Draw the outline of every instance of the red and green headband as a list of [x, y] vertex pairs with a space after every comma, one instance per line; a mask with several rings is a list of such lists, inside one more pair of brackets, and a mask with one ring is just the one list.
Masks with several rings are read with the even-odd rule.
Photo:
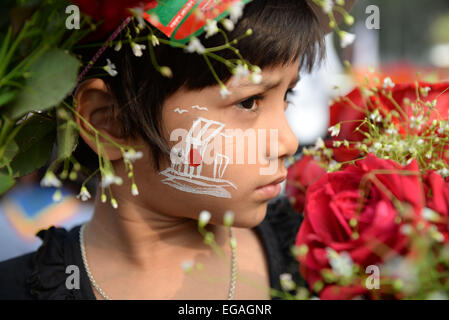
[[73, 0], [83, 13], [91, 17], [96, 21], [102, 21], [101, 25], [95, 33], [89, 36], [89, 40], [100, 38], [110, 34], [103, 46], [99, 49], [83, 71], [79, 74], [78, 81], [78, 85], [108, 46], [120, 33], [129, 23], [135, 14], [135, 10], [139, 10], [141, 17], [163, 33], [174, 43], [187, 43], [191, 37], [196, 37], [204, 32], [207, 21], [213, 20], [217, 21], [222, 19], [229, 15], [234, 16], [238, 16], [243, 5], [253, 0], [152, 0], [148, 1], [124, 0], [99, 0], [95, 1], [89, 0]]

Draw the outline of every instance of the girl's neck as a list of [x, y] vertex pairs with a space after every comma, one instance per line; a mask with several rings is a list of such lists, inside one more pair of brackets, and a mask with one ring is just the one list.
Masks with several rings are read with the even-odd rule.
[[[85, 236], [86, 246], [97, 249], [92, 252], [110, 253], [114, 259], [120, 259], [123, 263], [135, 265], [140, 268], [144, 269], [148, 266], [158, 262], [173, 265], [176, 259], [181, 263], [190, 257], [194, 257], [201, 252], [212, 252], [211, 248], [204, 243], [204, 239], [198, 230], [196, 220], [165, 215], [140, 205], [135, 197], [130, 198], [114, 193], [119, 205], [117, 209], [113, 209], [108, 202], [102, 203], [97, 192], [94, 214], [85, 229]], [[228, 251], [229, 237], [226, 227], [213, 225], [207, 225], [208, 230], [214, 233], [216, 243], [223, 251]]]

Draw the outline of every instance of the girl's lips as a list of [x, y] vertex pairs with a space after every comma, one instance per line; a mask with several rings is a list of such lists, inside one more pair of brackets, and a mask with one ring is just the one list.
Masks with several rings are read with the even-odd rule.
[[276, 197], [280, 192], [281, 191], [281, 187], [280, 183], [273, 183], [275, 184], [271, 184], [260, 187], [255, 190], [255, 192], [263, 198], [268, 199]]

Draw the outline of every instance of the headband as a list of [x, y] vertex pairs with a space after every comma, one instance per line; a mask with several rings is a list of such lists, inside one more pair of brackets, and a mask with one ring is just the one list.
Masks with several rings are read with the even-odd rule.
[[86, 74], [95, 63], [110, 44], [130, 22], [135, 15], [141, 24], [145, 20], [164, 34], [169, 38], [172, 45], [179, 43], [183, 44], [189, 41], [192, 37], [196, 37], [204, 33], [206, 24], [214, 21], [218, 21], [229, 15], [234, 22], [241, 16], [244, 5], [253, 0], [179, 0], [159, 1], [151, 0], [144, 3], [140, 2], [140, 6], [132, 7], [128, 5], [136, 5], [135, 1], [129, 1], [124, 8], [114, 8], [115, 15], [107, 11], [108, 7], [98, 7], [98, 1], [89, 1], [77, 0], [76, 2], [86, 14], [90, 14], [95, 17], [95, 10], [104, 10], [104, 19], [110, 19], [103, 22], [105, 27], [99, 29], [99, 35], [103, 34], [120, 19], [125, 15], [128, 15], [110, 35], [105, 42], [94, 55], [87, 65], [79, 75], [77, 80], [77, 84], [71, 93], [73, 94], [76, 90]]

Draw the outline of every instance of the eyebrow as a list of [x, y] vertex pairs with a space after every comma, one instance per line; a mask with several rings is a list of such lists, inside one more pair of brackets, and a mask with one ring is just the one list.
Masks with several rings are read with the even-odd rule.
[[[237, 86], [237, 88], [257, 87], [261, 87], [265, 90], [269, 90], [277, 87], [281, 84], [281, 80], [277, 81], [272, 81], [262, 80], [259, 84], [249, 83], [245, 83]], [[294, 87], [300, 80], [299, 74], [297, 77], [290, 82], [289, 87]]]

